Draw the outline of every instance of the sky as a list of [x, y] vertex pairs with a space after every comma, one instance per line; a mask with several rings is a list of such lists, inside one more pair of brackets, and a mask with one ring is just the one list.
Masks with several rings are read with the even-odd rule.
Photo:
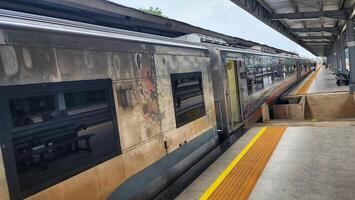
[[233, 36], [260, 43], [285, 50], [295, 52], [304, 57], [313, 57], [315, 56], [297, 44], [265, 24], [233, 3], [229, 0], [109, 0], [129, 7], [138, 8], [142, 8], [157, 7], [161, 9], [164, 16], [173, 19], [188, 23], [199, 27], [214, 31], [228, 35]]

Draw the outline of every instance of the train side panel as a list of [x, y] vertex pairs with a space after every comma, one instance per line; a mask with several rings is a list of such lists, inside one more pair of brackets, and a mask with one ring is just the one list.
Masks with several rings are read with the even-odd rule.
[[[217, 102], [216, 107], [220, 106], [220, 110], [217, 110], [217, 114], [218, 129], [223, 130], [223, 134], [227, 136], [234, 131], [231, 110], [231, 102], [229, 94], [234, 91], [229, 91], [227, 69], [229, 62], [233, 62], [238, 68], [237, 72], [238, 83], [237, 83], [239, 102], [241, 106], [240, 110], [244, 125], [249, 126], [261, 118], [261, 107], [263, 103], [268, 104], [272, 102], [298, 80], [302, 78], [309, 73], [309, 70], [296, 63], [296, 59], [292, 58], [285, 58], [284, 56], [250, 53], [246, 53], [245, 50], [238, 52], [238, 50], [223, 50], [223, 47], [217, 48], [212, 45], [209, 49], [211, 56], [211, 69], [213, 73], [214, 93]], [[300, 68], [301, 76], [297, 78], [297, 72]], [[259, 88], [260, 84], [263, 87]]]
[[[213, 99], [213, 94], [210, 70], [209, 69], [209, 58], [206, 57], [190, 56], [168, 55], [160, 54], [155, 54], [155, 64], [157, 67], [157, 76], [160, 87], [158, 89], [159, 102], [161, 107], [162, 115], [162, 130], [165, 134], [165, 138], [167, 142], [168, 152], [170, 152], [176, 149], [187, 141], [188, 141], [206, 131], [210, 129], [215, 129], [216, 124], [215, 119], [215, 113]], [[177, 128], [176, 127], [174, 112], [174, 103], [171, 95], [172, 93], [170, 74], [184, 73], [188, 73], [190, 72], [202, 72], [203, 94], [205, 106], [205, 115], [198, 119], [181, 127]], [[158, 47], [157, 52], [166, 51], [164, 47]]]
[[[0, 49], [1, 56], [0, 77], [0, 87], [33, 84], [49, 83], [53, 84], [85, 80], [112, 79], [113, 99], [118, 129], [120, 153], [102, 162], [91, 166], [72, 176], [65, 177], [53, 184], [47, 184], [45, 188], [33, 190], [26, 195], [16, 191], [16, 187], [11, 189], [15, 192], [15, 198], [39, 199], [105, 199], [121, 184], [126, 180], [156, 162], [163, 160], [168, 154], [178, 152], [181, 147], [190, 145], [190, 141], [194, 141], [206, 133], [216, 133], [214, 102], [208, 53], [202, 49], [189, 49], [185, 48], [143, 44], [139, 43], [88, 37], [77, 35], [58, 34], [27, 30], [7, 29], [3, 28], [1, 33], [3, 38]], [[170, 74], [175, 73], [197, 72], [201, 72], [205, 113], [206, 114], [176, 129]], [[8, 169], [15, 164], [5, 163], [7, 176], [14, 180], [17, 176], [16, 169]], [[7, 186], [3, 175], [0, 180], [1, 191], [5, 191]], [[198, 150], [200, 146], [191, 146], [187, 149], [192, 152]], [[216, 134], [208, 134], [208, 141], [213, 140]], [[11, 127], [7, 127], [6, 131], [9, 136]], [[6, 154], [11, 156], [11, 151], [6, 150]], [[209, 148], [213, 148], [212, 142]], [[4, 171], [0, 167], [0, 173]], [[9, 199], [5, 195], [4, 199]]]
[[211, 62], [211, 68], [213, 85], [213, 89], [215, 101], [216, 120], [218, 125], [218, 130], [223, 132], [226, 133], [230, 132], [229, 121], [229, 116], [230, 115], [226, 114], [228, 111], [228, 105], [226, 97], [227, 95], [227, 84], [226, 75], [225, 68], [222, 63], [222, 57], [220, 53], [217, 49], [210, 47], [209, 47]]
[[[301, 66], [297, 64], [297, 60], [293, 58], [275, 57], [275, 58], [278, 63], [274, 64], [279, 68], [282, 75], [281, 79], [275, 81], [274, 80], [272, 84], [268, 85], [261, 90], [249, 95], [245, 97], [244, 102], [244, 109], [245, 113], [244, 113], [246, 121], [246, 126], [248, 126], [256, 121], [261, 118], [262, 114], [261, 106], [265, 103], [269, 105], [274, 101], [284, 92], [300, 79], [307, 75], [310, 71], [306, 67], [305, 69]], [[297, 77], [297, 72], [298, 68], [301, 68], [301, 77]]]
[[10, 199], [9, 194], [7, 182], [5, 171], [5, 170], [3, 162], [3, 157], [1, 149], [0, 150], [0, 199], [4, 199], [5, 200]]

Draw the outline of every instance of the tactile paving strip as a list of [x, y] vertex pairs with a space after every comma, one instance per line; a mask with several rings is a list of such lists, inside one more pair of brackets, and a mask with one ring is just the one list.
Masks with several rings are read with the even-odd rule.
[[286, 129], [286, 127], [270, 127], [265, 129], [265, 130], [250, 148], [236, 164], [215, 189], [207, 199], [220, 200], [241, 200], [248, 199], [263, 170], [277, 145], [282, 136]]
[[315, 73], [314, 72], [311, 76], [306, 82], [296, 93], [296, 95], [303, 95], [307, 93], [309, 89], [317, 75], [320, 70], [320, 68], [318, 68]]

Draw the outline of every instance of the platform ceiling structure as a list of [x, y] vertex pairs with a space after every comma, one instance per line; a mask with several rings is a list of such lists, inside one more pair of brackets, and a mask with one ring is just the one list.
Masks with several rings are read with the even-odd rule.
[[[350, 73], [350, 91], [355, 92], [355, 49], [354, 30], [355, 0], [230, 0], [260, 20], [311, 52], [315, 55], [327, 57], [327, 62], [336, 68], [340, 68], [342, 73]], [[348, 62], [345, 61], [347, 56]]]
[[355, 0], [231, 0], [236, 4], [276, 30], [297, 43], [317, 56], [328, 56], [332, 47], [342, 31], [343, 31], [346, 21], [353, 18], [353, 7]]

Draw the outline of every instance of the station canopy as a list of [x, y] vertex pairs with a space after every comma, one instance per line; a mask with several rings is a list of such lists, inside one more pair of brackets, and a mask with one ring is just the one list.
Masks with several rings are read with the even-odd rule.
[[257, 18], [300, 45], [312, 53], [318, 56], [328, 56], [331, 50], [339, 36], [345, 29], [347, 20], [352, 20], [354, 13], [354, 4], [355, 0], [233, 0], [231, 1], [250, 13]]

